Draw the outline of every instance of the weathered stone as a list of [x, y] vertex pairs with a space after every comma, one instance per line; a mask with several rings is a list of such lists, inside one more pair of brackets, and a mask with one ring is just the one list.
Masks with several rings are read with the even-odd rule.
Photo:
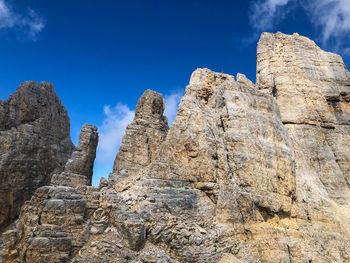
[[57, 174], [53, 175], [51, 180], [51, 184], [56, 185], [75, 187], [86, 185], [91, 185], [92, 176], [93, 172], [93, 166], [96, 155], [96, 150], [98, 142], [98, 138], [97, 127], [91, 125], [85, 124], [82, 128], [79, 137], [79, 143], [73, 152], [72, 155], [66, 164], [64, 170], [61, 174]]
[[75, 187], [79, 186], [88, 185], [90, 184], [87, 177], [84, 175], [76, 174], [72, 173], [62, 172], [62, 173], [53, 175], [51, 180], [51, 184], [59, 186], [59, 185], [64, 186]]
[[139, 100], [136, 106], [134, 121], [128, 125], [113, 166], [113, 172], [109, 179], [112, 180], [118, 180], [123, 177], [133, 175], [156, 159], [159, 149], [167, 134], [168, 128], [167, 118], [163, 116], [165, 104], [162, 95], [151, 90], [146, 90]]
[[98, 137], [97, 128], [98, 127], [86, 124], [82, 128], [79, 137], [79, 143], [78, 145], [72, 154], [71, 158], [67, 162], [65, 166], [65, 172], [77, 174], [86, 176], [88, 181], [88, 185], [91, 185], [91, 181], [93, 172], [93, 166], [96, 155], [96, 150], [98, 142]]
[[[312, 221], [309, 225], [303, 224], [300, 231], [304, 236], [304, 241], [311, 245], [300, 244], [300, 250], [312, 261], [326, 262], [347, 261], [349, 248], [340, 246], [343, 241], [349, 239], [349, 234], [344, 234], [342, 238], [335, 233], [348, 233], [347, 227], [341, 227], [349, 224], [347, 211], [349, 210], [350, 192], [348, 181], [350, 174], [350, 151], [349, 144], [350, 140], [349, 119], [350, 73], [346, 68], [340, 56], [322, 50], [312, 41], [297, 34], [292, 35], [263, 33], [258, 44], [257, 65], [257, 85], [259, 89], [275, 97], [281, 114], [281, 119], [287, 129], [294, 153], [296, 169], [297, 198], [299, 209], [296, 217]], [[316, 246], [317, 256], [308, 256]], [[321, 243], [326, 244], [332, 242], [333, 246], [326, 246], [321, 250]], [[301, 261], [301, 256], [293, 255], [291, 257]]]
[[118, 211], [111, 216], [111, 224], [116, 227], [121, 235], [123, 235], [123, 238], [127, 240], [129, 248], [136, 251], [140, 251], [144, 246], [146, 242], [146, 230], [145, 225], [141, 217], [133, 213], [127, 213], [123, 214]]
[[68, 115], [66, 110], [59, 99], [50, 83], [42, 82], [40, 85], [33, 81], [28, 81], [20, 85], [16, 92], [9, 97], [7, 101], [0, 101], [0, 228], [10, 222], [18, 216], [21, 206], [25, 200], [28, 200], [36, 189], [41, 186], [49, 184], [52, 174], [62, 171], [63, 168], [73, 149], [73, 145], [70, 138], [70, 124]]
[[346, 146], [350, 140], [350, 133], [348, 129], [350, 113], [350, 99], [350, 74], [347, 70], [340, 56], [322, 50], [312, 41], [296, 34], [292, 35], [285, 35], [281, 33], [273, 34], [263, 33], [258, 45], [257, 68], [257, 79], [259, 88], [266, 91], [275, 96], [281, 113], [282, 121], [288, 129], [289, 135], [294, 146], [297, 168], [298, 191], [300, 200], [312, 200], [317, 202], [324, 198], [329, 197], [340, 203], [348, 203], [350, 193], [347, 180], [350, 176], [350, 148]]

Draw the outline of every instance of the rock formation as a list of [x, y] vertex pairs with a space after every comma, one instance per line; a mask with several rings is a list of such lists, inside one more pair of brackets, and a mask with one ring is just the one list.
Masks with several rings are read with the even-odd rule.
[[67, 162], [64, 169], [64, 173], [52, 175], [51, 183], [55, 185], [62, 185], [67, 186], [76, 187], [80, 185], [91, 185], [93, 172], [93, 165], [96, 155], [96, 150], [98, 142], [98, 138], [97, 127], [91, 125], [85, 124], [82, 128], [81, 132], [79, 136], [79, 141], [78, 145], [73, 152], [71, 158]]
[[119, 150], [114, 163], [113, 169], [113, 173], [110, 178], [125, 176], [130, 176], [154, 161], [157, 156], [159, 149], [167, 134], [168, 128], [167, 118], [163, 116], [165, 105], [164, 100], [160, 94], [151, 90], [146, 90], [139, 100], [136, 107], [134, 121], [128, 125]]
[[0, 101], [0, 229], [17, 217], [20, 211], [20, 208], [24, 201], [29, 199], [33, 193], [38, 187], [49, 184], [51, 176], [54, 172], [60, 172], [63, 168], [73, 149], [73, 145], [70, 138], [70, 122], [66, 109], [62, 105], [51, 84], [43, 81], [40, 85], [33, 81], [28, 81], [19, 86], [16, 92], [5, 101]]
[[[15, 225], [9, 227], [0, 240], [0, 259], [5, 262], [67, 262], [82, 247], [89, 235], [91, 223], [87, 221], [98, 207], [98, 200], [99, 196], [95, 188], [90, 186], [92, 173], [92, 169], [96, 153], [96, 149], [98, 140], [97, 127], [90, 125], [84, 125], [79, 136], [79, 144], [66, 164], [64, 171], [59, 174], [53, 174], [51, 181], [51, 186], [44, 186], [37, 189], [31, 199], [24, 204], [21, 210], [21, 214]], [[20, 246], [22, 250], [14, 249], [15, 245]]]
[[203, 69], [194, 70], [178, 109], [177, 117], [169, 129], [164, 115], [164, 101], [160, 94], [147, 90], [138, 101], [134, 121], [128, 126], [108, 182], [103, 180], [98, 188], [89, 186], [97, 139], [96, 129], [91, 126], [83, 126], [78, 147], [61, 172], [52, 176], [51, 185], [38, 188], [31, 199], [22, 207], [19, 219], [3, 232], [0, 239], [0, 259], [5, 262], [255, 262], [350, 262], [350, 191], [349, 187], [350, 147], [349, 119], [350, 74], [339, 56], [323, 51], [312, 41], [302, 36], [264, 33], [258, 43], [257, 64], [257, 84], [255, 85], [241, 73], [236, 77]]

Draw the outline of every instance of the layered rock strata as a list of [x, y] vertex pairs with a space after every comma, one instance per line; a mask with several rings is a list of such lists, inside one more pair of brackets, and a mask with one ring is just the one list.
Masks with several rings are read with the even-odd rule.
[[257, 85], [261, 91], [265, 91], [275, 97], [281, 113], [281, 118], [288, 131], [296, 155], [297, 173], [297, 178], [300, 200], [318, 203], [327, 197], [340, 204], [347, 204], [349, 199], [350, 157], [349, 138], [350, 110], [350, 73], [346, 68], [340, 56], [323, 51], [312, 41], [296, 34], [290, 36], [279, 33], [273, 34], [264, 33], [258, 43], [257, 64]]
[[[163, 115], [165, 107], [165, 103], [163, 97], [158, 93], [151, 90], [146, 90], [140, 98], [136, 106], [135, 115], [133, 122], [127, 126], [126, 131], [121, 143], [119, 151], [114, 162], [113, 171], [109, 177], [110, 181], [131, 181], [138, 171], [147, 166], [156, 159], [160, 148], [168, 132], [168, 123], [167, 118]], [[126, 176], [128, 180], [123, 180]]]
[[38, 187], [49, 184], [52, 174], [62, 171], [66, 162], [72, 153], [73, 147], [70, 137], [70, 121], [66, 110], [59, 99], [50, 83], [42, 82], [40, 85], [33, 81], [28, 81], [20, 85], [16, 92], [5, 101], [0, 101], [0, 229], [13, 220], [18, 216], [22, 204], [31, 197], [33, 193]]
[[94, 218], [94, 213], [99, 205], [99, 195], [97, 188], [91, 187], [92, 168], [96, 154], [96, 149], [98, 141], [97, 127], [85, 124], [82, 128], [79, 138], [79, 144], [66, 164], [64, 171], [59, 174], [53, 174], [51, 181], [51, 186], [44, 186], [37, 189], [31, 199], [24, 204], [21, 210], [20, 217], [16, 224], [10, 226], [0, 239], [0, 259], [4, 262], [68, 262], [77, 253], [87, 240], [91, 229], [89, 228], [95, 224], [88, 220]]

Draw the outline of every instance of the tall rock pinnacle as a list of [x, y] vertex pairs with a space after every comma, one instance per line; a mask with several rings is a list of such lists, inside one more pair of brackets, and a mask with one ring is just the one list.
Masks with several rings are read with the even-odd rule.
[[91, 125], [85, 124], [82, 128], [79, 137], [79, 144], [66, 164], [65, 169], [66, 172], [74, 173], [83, 175], [87, 177], [89, 184], [91, 184], [91, 182], [93, 171], [93, 165], [96, 155], [96, 150], [98, 142], [98, 138], [97, 127]]
[[341, 57], [335, 54], [323, 51], [311, 40], [297, 34], [292, 35], [263, 33], [258, 44], [257, 59], [257, 84], [259, 89], [267, 92], [275, 97], [281, 114], [281, 118], [288, 130], [289, 136], [294, 146], [297, 168], [297, 181], [299, 185], [299, 199], [304, 200], [312, 200], [319, 203], [326, 196], [331, 198], [340, 203], [348, 203], [350, 199], [349, 187], [350, 183], [350, 133], [348, 128], [350, 124], [350, 73], [346, 68]]
[[151, 90], [146, 90], [140, 98], [136, 106], [134, 121], [128, 125], [119, 150], [114, 163], [113, 170], [113, 174], [126, 175], [133, 174], [150, 164], [157, 157], [159, 149], [167, 134], [168, 128], [167, 118], [163, 116], [165, 104], [162, 95]]
[[57, 174], [53, 175], [51, 182], [52, 184], [57, 185], [73, 186], [74, 187], [81, 185], [91, 185], [93, 172], [93, 166], [96, 155], [96, 151], [98, 142], [98, 136], [97, 127], [89, 124], [84, 124], [79, 136], [79, 141], [78, 145], [73, 152], [72, 155], [66, 164], [64, 170], [61, 174]]

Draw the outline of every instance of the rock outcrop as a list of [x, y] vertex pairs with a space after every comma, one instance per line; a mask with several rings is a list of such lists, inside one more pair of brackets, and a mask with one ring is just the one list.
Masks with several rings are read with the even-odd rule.
[[50, 83], [42, 82], [40, 85], [33, 81], [29, 81], [20, 85], [16, 92], [5, 101], [0, 101], [0, 229], [15, 219], [19, 214], [21, 206], [25, 200], [28, 200], [36, 189], [41, 186], [49, 184], [53, 173], [57, 173], [63, 170], [65, 164], [71, 154], [73, 149], [73, 145], [70, 138], [70, 121], [66, 110], [59, 99]]
[[147, 166], [156, 159], [161, 145], [165, 139], [168, 129], [168, 123], [167, 118], [163, 116], [165, 105], [163, 97], [158, 93], [151, 90], [146, 90], [140, 98], [136, 106], [135, 115], [133, 122], [127, 126], [126, 131], [121, 143], [119, 151], [114, 162], [113, 171], [109, 177], [110, 181], [120, 181], [127, 176], [127, 181], [130, 181], [134, 174], [135, 176], [138, 171]]
[[52, 176], [51, 185], [40, 187], [22, 208], [19, 219], [2, 233], [0, 240], [0, 259], [5, 262], [255, 262], [350, 262], [350, 190], [349, 186], [350, 148], [349, 110], [350, 74], [339, 56], [322, 51], [314, 42], [302, 36], [264, 33], [258, 44], [256, 86], [239, 72], [236, 77], [203, 69], [194, 71], [178, 108], [178, 115], [169, 129], [164, 115], [164, 101], [160, 94], [147, 90], [138, 101], [134, 121], [128, 126], [108, 182], [103, 180], [98, 188], [89, 186], [97, 139], [96, 128], [84, 125], [80, 138], [79, 146], [65, 166], [64, 171]]
[[[95, 158], [98, 140], [97, 127], [85, 124], [82, 128], [79, 138], [79, 144], [66, 164], [64, 171], [59, 174], [53, 174], [51, 181], [51, 186], [44, 186], [37, 189], [31, 199], [24, 204], [21, 210], [21, 214], [19, 219], [15, 225], [10, 226], [0, 239], [0, 260], [3, 262], [67, 262], [79, 251], [89, 236], [91, 222], [87, 222], [93, 215], [94, 211], [98, 208], [98, 203], [99, 195], [96, 188], [90, 186], [91, 184], [92, 169]], [[17, 246], [22, 248], [19, 250], [14, 248]]]
[[259, 89], [274, 96], [280, 110], [282, 122], [287, 128], [295, 159], [298, 213], [296, 218], [307, 221], [298, 225], [305, 241], [312, 245], [301, 245], [303, 252], [314, 262], [348, 262], [350, 249], [347, 241], [349, 237], [349, 214], [350, 192], [349, 186], [350, 166], [350, 132], [349, 127], [350, 107], [350, 73], [346, 68], [340, 56], [322, 50], [312, 41], [297, 34], [292, 35], [263, 33], [258, 44], [257, 65], [257, 85]]
[[68, 160], [62, 173], [53, 175], [51, 180], [51, 184], [56, 185], [62, 185], [66, 186], [77, 187], [83, 185], [91, 185], [93, 172], [93, 165], [96, 155], [96, 150], [98, 142], [98, 136], [97, 127], [91, 125], [85, 124], [82, 128], [79, 137], [79, 141], [78, 145], [73, 152], [71, 158]]
[[339, 203], [347, 204], [349, 199], [350, 157], [350, 150], [349, 146], [350, 140], [349, 128], [350, 122], [350, 74], [347, 70], [340, 56], [323, 51], [312, 41], [296, 34], [292, 36], [277, 33], [276, 35], [264, 33], [258, 44], [257, 67], [257, 84], [260, 90], [267, 92], [275, 97], [280, 110], [282, 120], [288, 131], [296, 157], [298, 190], [300, 200], [318, 203], [328, 197]]

